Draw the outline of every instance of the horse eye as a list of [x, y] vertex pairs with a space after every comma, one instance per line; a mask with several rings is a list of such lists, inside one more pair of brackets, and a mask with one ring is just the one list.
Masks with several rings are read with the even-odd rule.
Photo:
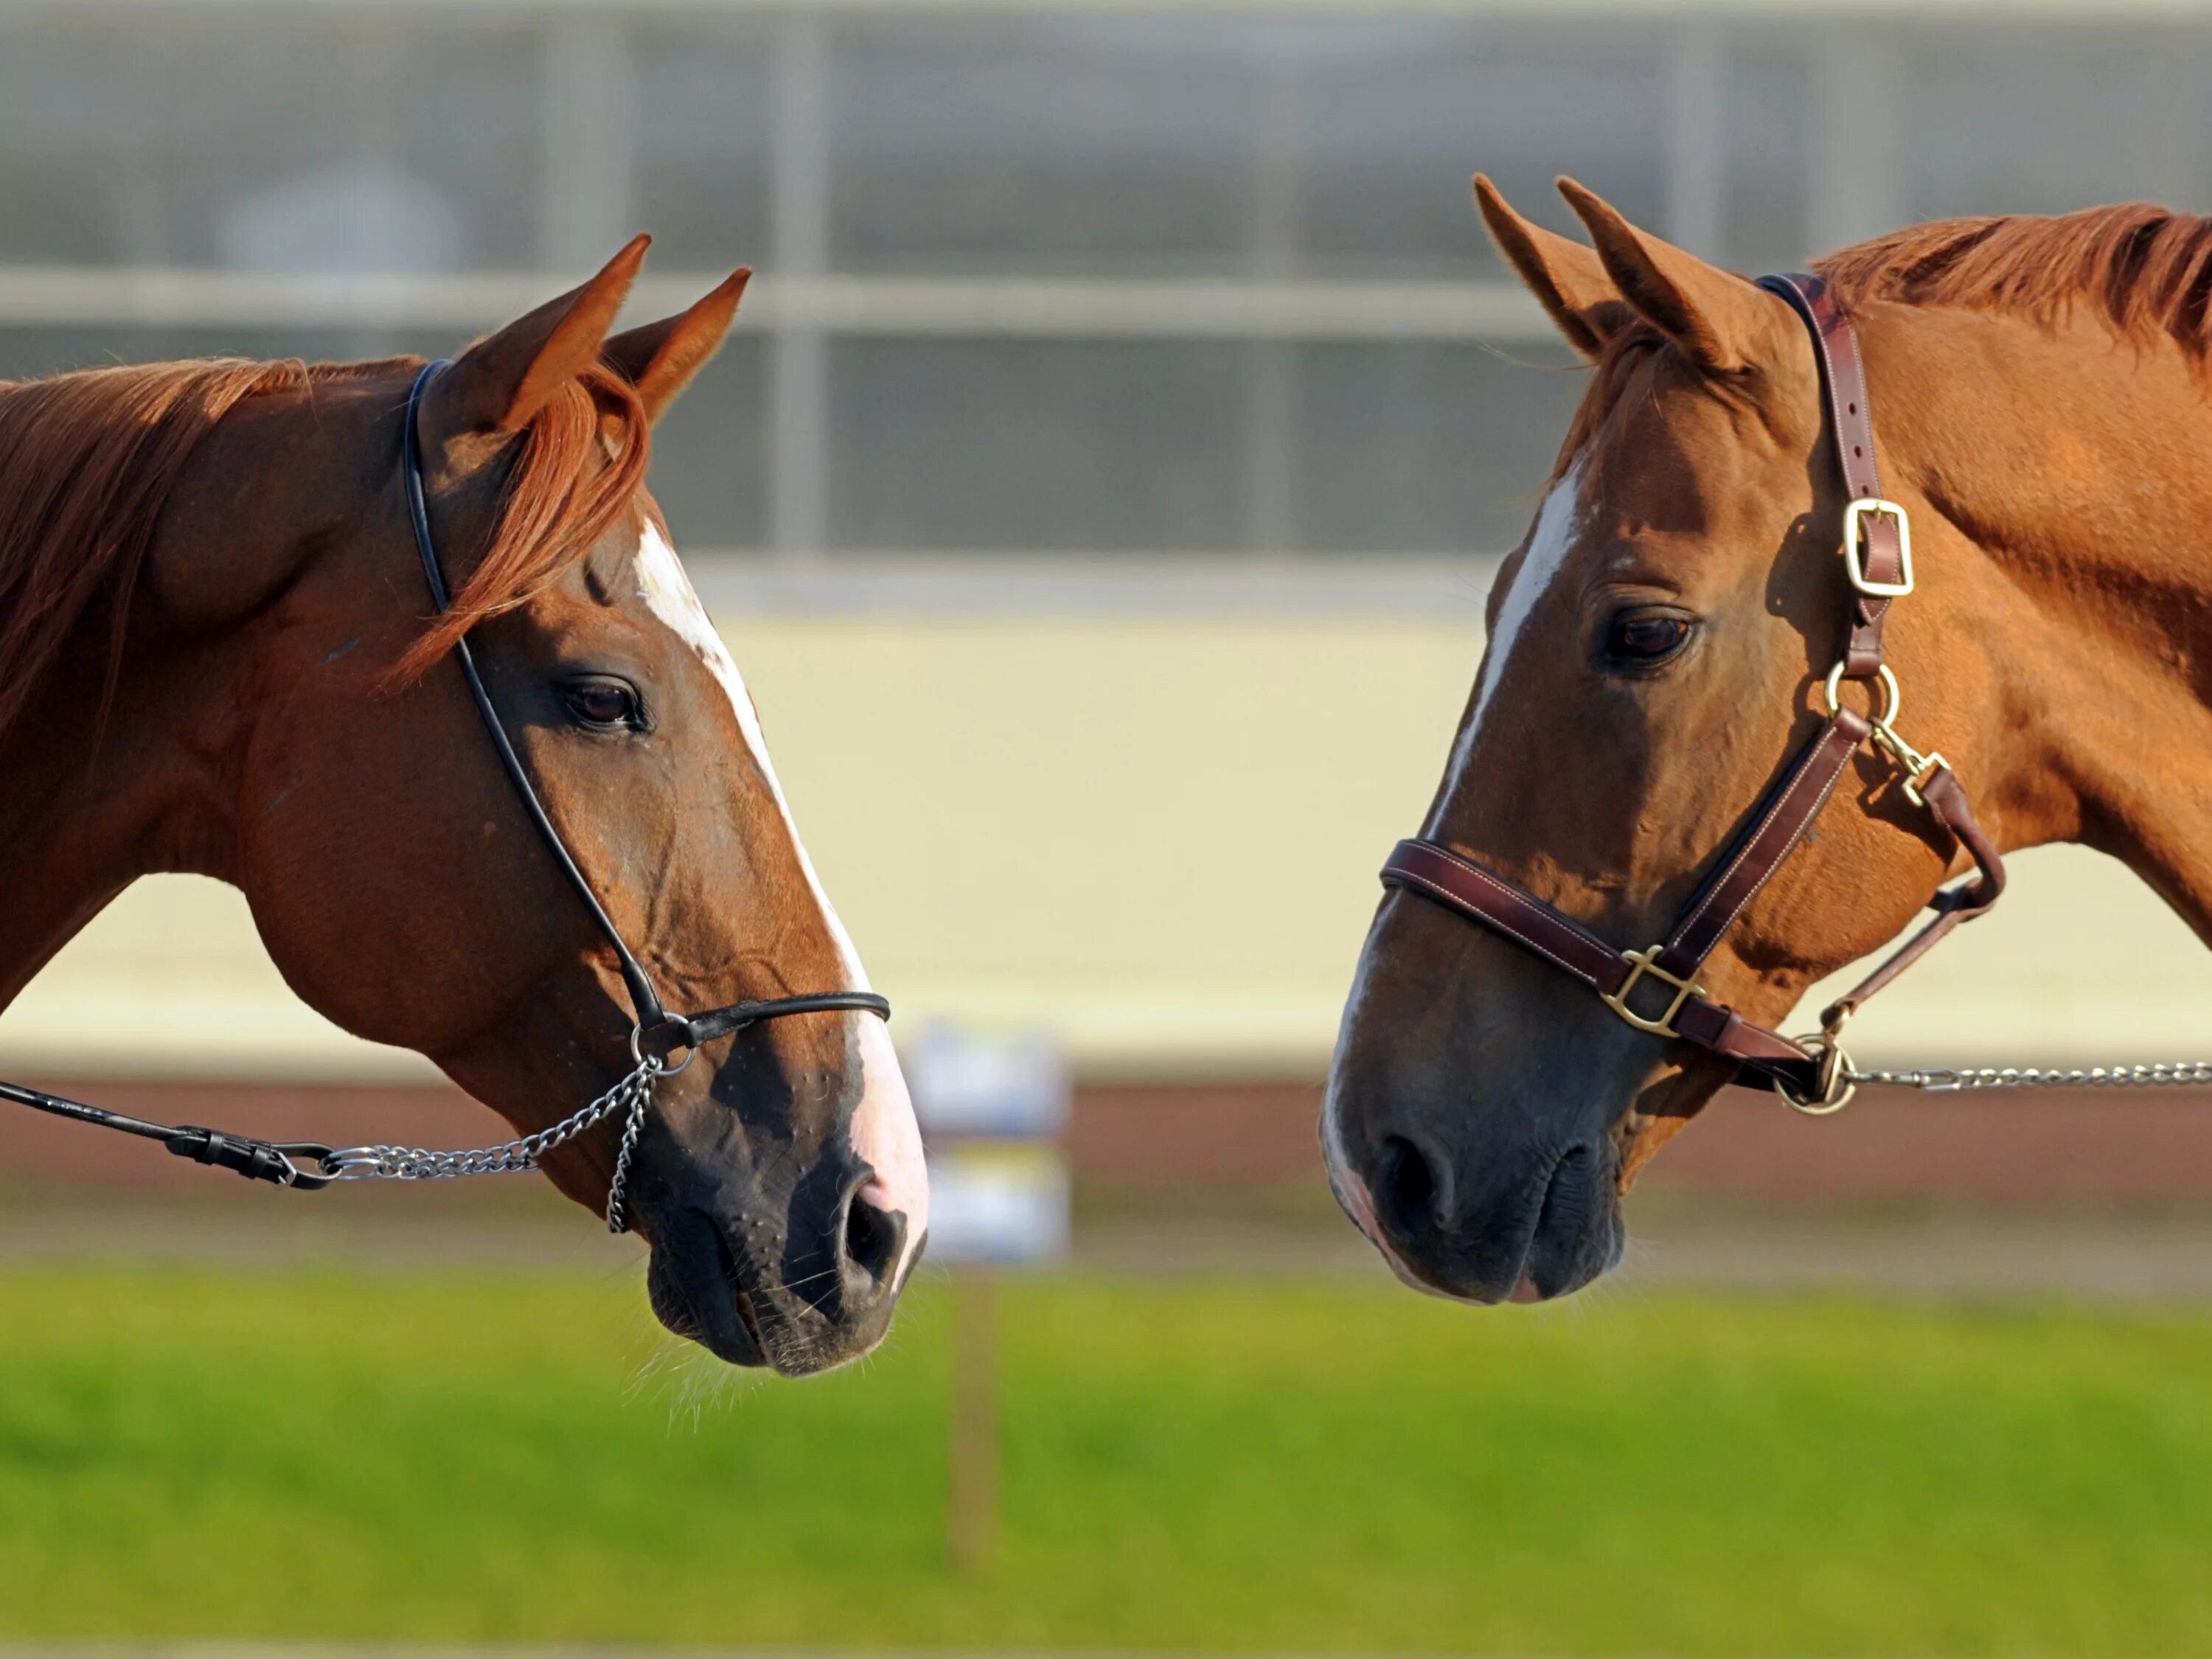
[[1671, 656], [1686, 642], [1692, 630], [1688, 619], [1666, 612], [1632, 611], [1617, 616], [1612, 623], [1606, 647], [1608, 656], [1620, 662], [1653, 663]]
[[644, 723], [641, 703], [635, 689], [623, 681], [606, 677], [592, 677], [569, 681], [562, 687], [564, 702], [577, 725], [600, 730], [642, 729]]

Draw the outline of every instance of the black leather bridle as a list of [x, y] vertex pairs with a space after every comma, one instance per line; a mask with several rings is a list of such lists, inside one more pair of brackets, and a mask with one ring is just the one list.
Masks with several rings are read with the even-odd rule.
[[[453, 651], [502, 767], [531, 820], [564, 877], [617, 958], [635, 1018], [631, 1041], [635, 1058], [650, 1052], [665, 1056], [735, 1032], [760, 1020], [817, 1012], [860, 1010], [889, 1019], [889, 1001], [872, 992], [840, 991], [741, 1002], [685, 1017], [667, 1011], [647, 971], [628, 945], [552, 823], [490, 699], [465, 635], [453, 642]], [[411, 527], [428, 586], [439, 613], [447, 611], [451, 599], [432, 534], [426, 501], [419, 430], [419, 408], [431, 382], [450, 362], [445, 359], [425, 366], [414, 382], [408, 398], [404, 441], [403, 476]]]
[[[743, 1001], [686, 1016], [669, 1012], [644, 965], [628, 945], [553, 823], [488, 692], [466, 636], [451, 647], [495, 752], [521, 805], [564, 878], [616, 956], [634, 1012], [629, 1047], [635, 1069], [599, 1100], [549, 1130], [505, 1146], [462, 1154], [382, 1146], [339, 1149], [312, 1142], [278, 1143], [201, 1127], [159, 1124], [11, 1083], [0, 1083], [0, 1100], [161, 1142], [175, 1155], [298, 1190], [319, 1190], [340, 1180], [375, 1177], [418, 1179], [534, 1169], [538, 1155], [619, 1110], [629, 1114], [610, 1194], [609, 1226], [622, 1231], [621, 1188], [654, 1079], [683, 1070], [702, 1045], [767, 1019], [823, 1012], [860, 1011], [889, 1019], [889, 1001], [874, 992], [844, 990]], [[426, 390], [451, 360], [427, 364], [410, 386], [405, 409], [401, 473], [410, 522], [426, 583], [440, 615], [452, 602], [433, 537], [425, 491], [418, 419]]]

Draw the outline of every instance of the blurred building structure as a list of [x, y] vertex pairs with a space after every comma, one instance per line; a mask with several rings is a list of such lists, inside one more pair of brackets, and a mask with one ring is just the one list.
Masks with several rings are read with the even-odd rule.
[[[2212, 4], [1675, 4], [1586, 0], [0, 0], [0, 375], [210, 352], [336, 358], [446, 350], [580, 278], [638, 228], [657, 236], [638, 315], [685, 305], [740, 262], [761, 268], [731, 346], [659, 433], [653, 484], [763, 708], [806, 838], [878, 978], [909, 1011], [1059, 1029], [1088, 1076], [1314, 1076], [1324, 1059], [1389, 843], [1419, 823], [1480, 652], [1481, 604], [1498, 556], [1518, 538], [1582, 381], [1482, 236], [1466, 186], [1480, 167], [1536, 217], [1570, 228], [1548, 181], [1571, 172], [1672, 240], [1741, 269], [1771, 269], [1912, 219], [2148, 198], [2199, 209], [2212, 197]], [[2190, 1048], [2212, 993], [2203, 951], [2145, 892], [2083, 854], [2024, 859], [2019, 895], [1864, 1020], [1868, 1048], [1912, 1058], [2102, 1060]], [[183, 879], [143, 884], [58, 962], [0, 1024], [0, 1057], [73, 1068], [88, 1002], [145, 1011], [106, 1069], [349, 1076], [405, 1071], [287, 1004], [234, 897]]]

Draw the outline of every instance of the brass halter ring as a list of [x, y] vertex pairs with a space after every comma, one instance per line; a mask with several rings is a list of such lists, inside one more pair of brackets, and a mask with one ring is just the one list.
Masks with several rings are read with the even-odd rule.
[[1825, 1031], [1793, 1039], [1819, 1056], [1818, 1094], [1802, 1097], [1778, 1077], [1773, 1084], [1776, 1091], [1791, 1109], [1807, 1116], [1823, 1117], [1839, 1112], [1854, 1097], [1857, 1085], [1857, 1074], [1846, 1051]]
[[1773, 1086], [1787, 1105], [1804, 1115], [1823, 1117], [1841, 1110], [1854, 1097], [1860, 1076], [1840, 1042], [1840, 1033], [1857, 1011], [1855, 1004], [1847, 999], [1831, 1006], [1824, 1013], [1822, 1030], [1791, 1039], [1819, 1059], [1816, 1096], [1799, 1096], [1778, 1077]]
[[[1913, 805], [1925, 808], [1928, 805], [1923, 791], [1937, 769], [1949, 764], [1939, 751], [1920, 752], [1895, 730], [1894, 721], [1901, 702], [1901, 691], [1894, 673], [1886, 664], [1878, 670], [1883, 704], [1879, 714], [1869, 714], [1874, 743], [1896, 763], [1904, 775], [1903, 791]], [[1832, 718], [1842, 709], [1840, 690], [1844, 665], [1840, 661], [1829, 671], [1824, 687], [1828, 712]]]
[[[1897, 678], [1889, 666], [1883, 665], [1879, 669], [1879, 680], [1883, 694], [1882, 708], [1879, 715], [1869, 714], [1869, 718], [1877, 732], [1890, 732], [1901, 704], [1901, 691]], [[1829, 672], [1824, 683], [1827, 712], [1832, 717], [1842, 712], [1840, 689], [1845, 664], [1839, 660]]]

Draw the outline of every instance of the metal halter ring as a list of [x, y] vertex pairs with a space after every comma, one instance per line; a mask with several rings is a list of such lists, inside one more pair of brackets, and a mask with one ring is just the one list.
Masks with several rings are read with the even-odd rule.
[[[1915, 806], [1927, 808], [1924, 787], [1936, 773], [1949, 764], [1940, 751], [1921, 752], [1897, 732], [1893, 724], [1902, 697], [1895, 675], [1886, 664], [1878, 670], [1884, 705], [1879, 715], [1869, 715], [1874, 742], [1897, 763], [1903, 775], [1903, 793]], [[1828, 711], [1832, 718], [1841, 710], [1840, 685], [1844, 665], [1840, 661], [1830, 672], [1824, 684]]]
[[1810, 1097], [1800, 1097], [1778, 1078], [1774, 1080], [1774, 1089], [1791, 1109], [1808, 1116], [1822, 1117], [1838, 1113], [1853, 1098], [1857, 1085], [1857, 1073], [1845, 1050], [1826, 1032], [1793, 1038], [1819, 1059], [1819, 1094]]
[[[678, 1045], [684, 1048], [684, 1056], [680, 1064], [671, 1065], [665, 1055], [652, 1056], [659, 1076], [670, 1077], [679, 1074], [689, 1067], [696, 1056], [697, 1045]], [[635, 1024], [629, 1037], [629, 1050], [634, 1062], [641, 1066], [647, 1063], [647, 1057], [642, 1048], [643, 1025]]]
[[[1895, 674], [1886, 664], [1879, 668], [1879, 679], [1883, 693], [1883, 706], [1879, 715], [1869, 714], [1869, 718], [1877, 731], [1890, 731], [1901, 704], [1901, 692]], [[1840, 688], [1845, 664], [1839, 660], [1829, 672], [1824, 684], [1828, 714], [1832, 717], [1842, 711]]]

